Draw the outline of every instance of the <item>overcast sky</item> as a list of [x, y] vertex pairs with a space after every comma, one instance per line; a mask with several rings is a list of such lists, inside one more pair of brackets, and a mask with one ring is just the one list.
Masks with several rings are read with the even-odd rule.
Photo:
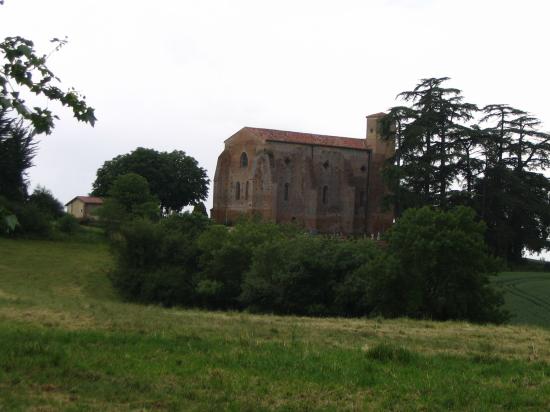
[[[451, 76], [451, 85], [462, 89], [467, 100], [477, 104], [506, 103], [531, 112], [545, 122], [544, 131], [550, 126], [549, 33], [550, 0], [458, 0], [367, 0], [355, 1], [291, 0], [144, 1], [134, 0], [7, 0], [0, 8], [0, 37], [19, 35], [34, 40], [40, 53], [50, 52], [49, 38], [68, 36], [69, 44], [49, 58], [49, 65], [67, 87], [73, 86], [86, 95], [98, 118], [95, 129], [75, 121], [67, 110], [53, 108], [61, 117], [52, 135], [42, 137], [30, 176], [31, 186], [44, 185], [64, 203], [76, 195], [87, 194], [102, 162], [141, 146], [161, 150], [182, 150], [196, 158], [212, 180], [218, 155], [223, 149], [223, 141], [244, 126], [251, 126], [362, 138], [365, 134], [365, 115], [385, 110], [395, 104], [396, 93], [413, 88], [420, 78]], [[211, 193], [207, 206], [211, 208]]]

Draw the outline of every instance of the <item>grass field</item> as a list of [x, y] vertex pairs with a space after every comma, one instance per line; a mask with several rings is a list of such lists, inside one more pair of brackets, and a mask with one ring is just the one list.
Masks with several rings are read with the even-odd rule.
[[112, 263], [106, 245], [98, 243], [56, 242], [0, 239], [0, 411], [37, 410], [236, 410], [476, 410], [550, 410], [550, 329], [522, 326], [481, 326], [465, 323], [370, 319], [317, 319], [200, 311], [144, 306], [119, 302], [105, 275]]
[[517, 324], [528, 324], [537, 325], [550, 328], [550, 273], [546, 272], [507, 272], [499, 275], [493, 282], [504, 289], [506, 306], [504, 306], [514, 315], [510, 323]]

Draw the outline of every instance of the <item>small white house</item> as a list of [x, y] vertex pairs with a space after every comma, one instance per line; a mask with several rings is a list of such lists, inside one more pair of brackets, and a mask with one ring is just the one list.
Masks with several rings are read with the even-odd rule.
[[92, 212], [96, 209], [103, 204], [103, 199], [98, 197], [88, 196], [77, 196], [65, 204], [67, 213], [68, 213], [79, 219], [96, 219]]

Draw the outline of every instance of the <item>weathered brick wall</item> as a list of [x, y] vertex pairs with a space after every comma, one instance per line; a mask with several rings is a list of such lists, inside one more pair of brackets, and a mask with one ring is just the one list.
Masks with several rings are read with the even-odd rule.
[[[214, 203], [211, 216], [216, 222], [231, 224], [242, 214], [255, 214], [279, 223], [296, 223], [311, 231], [325, 233], [360, 234], [385, 230], [392, 221], [373, 204], [382, 200], [384, 189], [378, 172], [381, 156], [374, 156], [369, 167], [369, 151], [356, 149], [261, 140], [245, 128], [226, 140], [226, 148], [219, 157], [214, 182]], [[242, 153], [246, 153], [248, 164], [243, 166], [241, 160]]]

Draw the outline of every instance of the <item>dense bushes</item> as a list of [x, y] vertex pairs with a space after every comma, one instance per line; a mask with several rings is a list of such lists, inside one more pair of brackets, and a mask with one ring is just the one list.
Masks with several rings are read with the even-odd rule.
[[63, 212], [63, 207], [59, 201], [52, 195], [50, 191], [42, 187], [38, 187], [28, 198], [22, 201], [12, 201], [0, 196], [0, 235], [14, 237], [21, 237], [45, 239], [61, 239], [65, 238], [69, 235], [73, 235], [80, 231], [80, 225], [78, 220], [72, 216]]
[[491, 321], [495, 322], [504, 321], [508, 315], [499, 309], [503, 302], [502, 296], [489, 286], [489, 275], [495, 275], [500, 266], [498, 261], [488, 255], [484, 239], [485, 224], [475, 220], [475, 214], [472, 209], [461, 207], [445, 212], [424, 207], [420, 209], [408, 209], [389, 233], [388, 240], [387, 261], [363, 268], [364, 276], [371, 280], [369, 299], [374, 306], [375, 311], [385, 316], [406, 316], [441, 320], [454, 319], [464, 319], [481, 322]]
[[250, 269], [245, 275], [242, 285], [241, 300], [250, 308], [263, 311], [291, 314], [320, 315], [363, 315], [369, 312], [367, 305], [361, 306], [366, 291], [360, 279], [356, 279], [355, 271], [382, 253], [371, 240], [336, 240], [323, 237], [313, 237], [306, 234], [289, 239], [279, 239], [261, 244], [255, 251]]
[[207, 218], [197, 214], [171, 215], [157, 224], [145, 219], [135, 220], [121, 228], [120, 236], [113, 236], [113, 246], [117, 256], [117, 269], [110, 275], [114, 285], [125, 297], [146, 302], [157, 302], [167, 305], [193, 305], [197, 303], [195, 291], [198, 279], [197, 274], [199, 268], [198, 261], [200, 255], [196, 239], [209, 223]]
[[231, 229], [213, 224], [201, 214], [191, 213], [170, 216], [155, 224], [142, 218], [124, 226], [113, 242], [118, 264], [111, 276], [114, 286], [127, 298], [144, 302], [223, 309], [246, 309], [254, 311], [290, 314], [330, 316], [352, 316], [381, 315], [389, 317], [402, 316], [438, 319], [463, 319], [481, 322], [499, 322], [505, 319], [505, 314], [499, 310], [503, 298], [489, 287], [488, 275], [496, 272], [497, 263], [487, 255], [483, 237], [484, 225], [476, 221], [471, 209], [459, 208], [446, 213], [423, 208], [406, 212], [390, 232], [385, 247], [370, 240], [345, 240], [305, 234], [295, 227], [248, 221], [241, 222]]
[[143, 177], [134, 173], [127, 173], [116, 178], [112, 186], [109, 190], [109, 197], [106, 198], [103, 204], [96, 212], [102, 224], [108, 233], [114, 233], [122, 226], [133, 220], [141, 218], [146, 218], [154, 220], [159, 216], [159, 211], [158, 200], [150, 192], [148, 181]]

